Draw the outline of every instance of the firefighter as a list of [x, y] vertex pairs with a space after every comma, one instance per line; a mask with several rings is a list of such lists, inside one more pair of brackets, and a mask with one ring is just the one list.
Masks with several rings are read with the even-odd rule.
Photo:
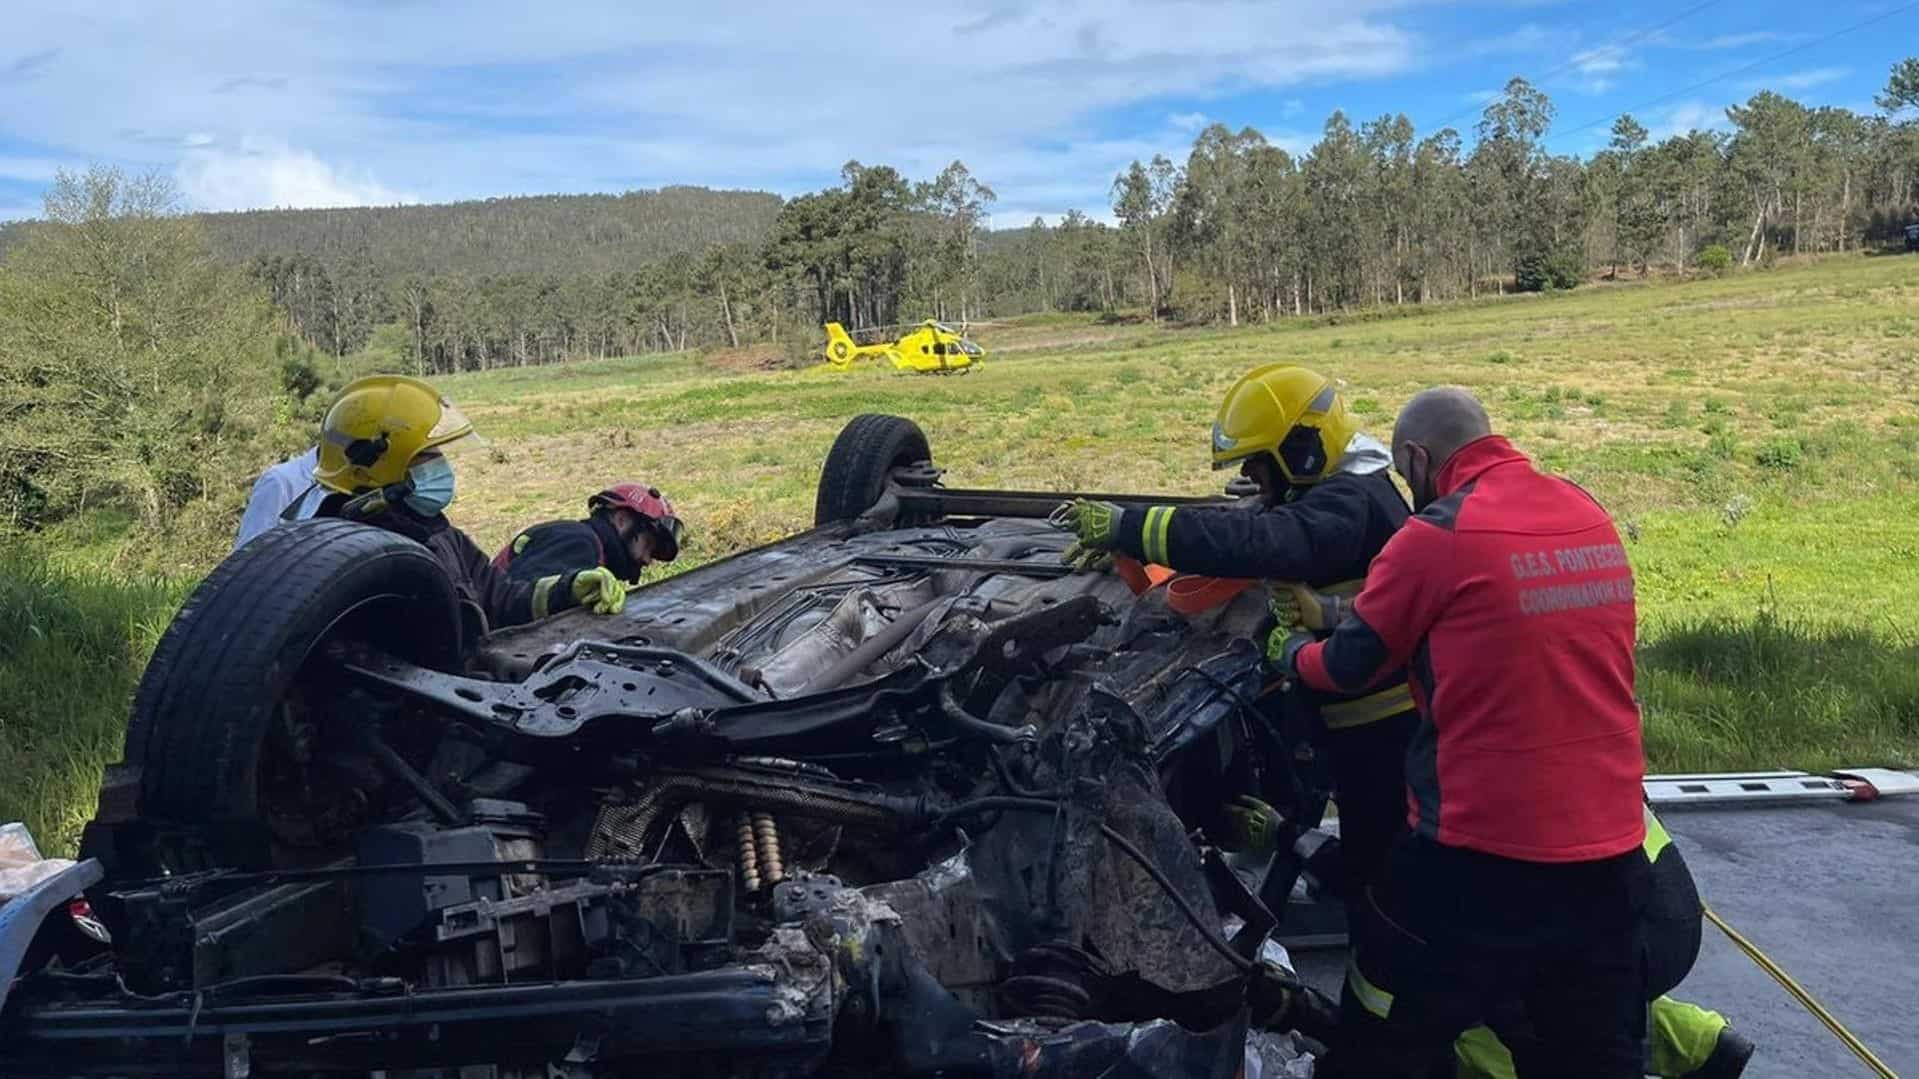
[[1641, 933], [1652, 881], [1642, 809], [1643, 749], [1633, 678], [1635, 622], [1632, 571], [1609, 515], [1577, 485], [1542, 474], [1491, 427], [1483, 407], [1462, 389], [1442, 388], [1418, 393], [1401, 412], [1393, 436], [1393, 463], [1413, 494], [1415, 513], [1376, 557], [1350, 613], [1323, 643], [1307, 631], [1292, 632], [1277, 650], [1282, 671], [1321, 691], [1359, 691], [1409, 663], [1421, 721], [1406, 763], [1412, 831], [1399, 837], [1356, 909], [1337, 1043], [1327, 1073], [1345, 1076], [1413, 1076], [1450, 1061], [1457, 1036], [1516, 1005], [1534, 1035], [1511, 1045], [1517, 1075], [1620, 1077], [1643, 1075], [1647, 972]]
[[493, 567], [471, 539], [448, 521], [443, 512], [456, 496], [455, 473], [446, 451], [476, 437], [471, 422], [451, 403], [423, 381], [402, 376], [376, 375], [352, 381], [326, 414], [313, 479], [328, 492], [316, 515], [360, 521], [403, 535], [426, 546], [449, 575], [461, 599], [469, 634], [526, 623], [577, 605], [605, 614], [617, 613], [624, 605], [625, 587], [613, 571], [600, 567], [549, 576], [529, 582], [511, 580]]
[[604, 565], [622, 581], [637, 582], [644, 568], [655, 561], [672, 562], [679, 554], [684, 526], [669, 502], [658, 489], [642, 482], [625, 482], [606, 488], [588, 499], [588, 516], [581, 520], [545, 522], [520, 532], [496, 554], [492, 565], [516, 580], [534, 580], [550, 574]]
[[[1085, 567], [1115, 551], [1185, 573], [1267, 580], [1277, 620], [1288, 629], [1310, 614], [1299, 609], [1300, 592], [1284, 582], [1300, 582], [1320, 588], [1354, 583], [1408, 515], [1407, 503], [1390, 478], [1390, 454], [1379, 441], [1360, 433], [1333, 381], [1306, 368], [1272, 363], [1249, 372], [1228, 389], [1212, 429], [1213, 469], [1236, 467], [1259, 487], [1257, 512], [1234, 507], [1127, 505], [1085, 500], [1072, 502], [1060, 513], [1078, 535], [1065, 557]], [[1329, 760], [1342, 837], [1340, 856], [1344, 873], [1354, 887], [1381, 860], [1406, 817], [1403, 760], [1417, 721], [1403, 674], [1397, 672], [1355, 692], [1311, 693], [1307, 705], [1315, 748]], [[1228, 806], [1226, 846], [1267, 846], [1286, 823], [1262, 803], [1247, 796]]]
[[[1648, 1074], [1673, 1079], [1738, 1079], [1753, 1054], [1755, 1046], [1730, 1026], [1722, 1014], [1667, 996], [1691, 971], [1701, 946], [1703, 907], [1682, 854], [1649, 806], [1643, 809], [1647, 835], [1641, 847], [1653, 875], [1649, 899], [1641, 927], [1649, 997], [1650, 1052], [1644, 1068]], [[1508, 1047], [1536, 1037], [1525, 1015], [1508, 1000], [1505, 1014], [1494, 1017], [1491, 1027], [1478, 1027], [1464, 1033], [1453, 1045], [1460, 1079], [1506, 1079], [1515, 1075], [1513, 1051]]]

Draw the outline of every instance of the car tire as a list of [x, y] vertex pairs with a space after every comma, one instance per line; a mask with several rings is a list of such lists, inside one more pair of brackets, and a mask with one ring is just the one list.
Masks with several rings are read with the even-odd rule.
[[931, 452], [925, 435], [913, 420], [886, 414], [861, 414], [850, 421], [838, 435], [824, 463], [819, 480], [814, 521], [816, 526], [856, 518], [880, 500], [893, 469], [931, 460]]
[[216, 861], [252, 863], [272, 848], [259, 814], [259, 770], [269, 724], [318, 645], [332, 634], [348, 633], [413, 662], [439, 669], [458, 669], [461, 624], [455, 587], [433, 555], [421, 544], [384, 530], [350, 522], [323, 519], [282, 525], [262, 534], [235, 551], [193, 591], [157, 644], [133, 699], [122, 765], [109, 769], [96, 825], [136, 824], [142, 836], [161, 830], [191, 833]]

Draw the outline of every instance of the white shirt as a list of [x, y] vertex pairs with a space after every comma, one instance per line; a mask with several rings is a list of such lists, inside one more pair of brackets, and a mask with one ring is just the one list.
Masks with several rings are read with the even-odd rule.
[[327, 492], [314, 482], [313, 473], [318, 463], [317, 446], [302, 454], [271, 467], [260, 475], [253, 486], [234, 544], [236, 549], [258, 534], [281, 522], [283, 513], [298, 500], [298, 508], [289, 519], [304, 520], [314, 515]]

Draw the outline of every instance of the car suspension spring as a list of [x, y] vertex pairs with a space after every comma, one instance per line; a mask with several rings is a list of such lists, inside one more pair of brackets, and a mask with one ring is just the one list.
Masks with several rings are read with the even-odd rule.
[[752, 819], [749, 814], [742, 811], [739, 815], [736, 827], [738, 858], [743, 889], [750, 894], [760, 890], [762, 880], [759, 869], [759, 860]]
[[768, 886], [779, 884], [785, 876], [777, 821], [770, 813], [756, 812], [751, 815], [752, 832], [757, 840], [757, 858], [761, 877]]
[[1091, 1013], [1092, 995], [1088, 984], [1097, 977], [1097, 966], [1082, 950], [1055, 941], [1030, 947], [1016, 958], [1014, 968], [1018, 973], [999, 984], [998, 991], [1003, 1001], [1013, 1013], [1061, 1019], [1086, 1018]]

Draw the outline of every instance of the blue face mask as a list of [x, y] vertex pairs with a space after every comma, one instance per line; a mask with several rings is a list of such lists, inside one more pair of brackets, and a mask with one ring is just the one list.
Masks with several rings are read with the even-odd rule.
[[454, 500], [456, 489], [455, 477], [451, 464], [442, 456], [436, 456], [408, 468], [414, 491], [403, 498], [405, 505], [418, 515], [431, 517], [440, 513]]

